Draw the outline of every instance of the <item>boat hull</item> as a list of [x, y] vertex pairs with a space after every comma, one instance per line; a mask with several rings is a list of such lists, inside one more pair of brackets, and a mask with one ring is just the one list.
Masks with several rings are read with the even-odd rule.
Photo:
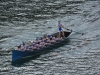
[[[54, 44], [47, 47], [42, 48], [42, 49], [31, 51], [24, 51], [12, 50], [12, 62], [16, 61], [20, 59], [25, 58], [30, 56], [34, 56], [39, 55], [43, 52], [51, 49], [55, 47], [60, 46], [60, 44], [66, 40], [71, 33], [71, 31], [64, 31], [65, 35], [65, 36], [64, 40], [58, 42]], [[53, 33], [55, 34], [51, 34], [54, 35], [58, 35], [58, 33]]]

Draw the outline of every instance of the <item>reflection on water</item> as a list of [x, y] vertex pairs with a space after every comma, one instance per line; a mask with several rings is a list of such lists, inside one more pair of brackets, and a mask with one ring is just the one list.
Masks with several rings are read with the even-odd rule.
[[[16, 74], [26, 75], [30, 74], [39, 75], [74, 75], [72, 74], [79, 75], [99, 75], [100, 73], [99, 71], [100, 67], [99, 65], [100, 61], [99, 62], [100, 56], [99, 57], [100, 51], [100, 46], [99, 42], [100, 37], [99, 33], [100, 33], [100, 6], [100, 1], [98, 0], [49, 0], [8, 0], [1, 0], [0, 3], [0, 62], [0, 74], [3, 75], [9, 74], [13, 74], [18, 75]], [[45, 34], [51, 34], [55, 32], [57, 32], [57, 20], [61, 20], [62, 24], [67, 28], [67, 27], [81, 33], [84, 33], [84, 35], [79, 34], [74, 32], [69, 36], [70, 42], [64, 45], [54, 49], [47, 53], [41, 55], [34, 59], [33, 58], [27, 62], [23, 62], [23, 66], [22, 64], [21, 67], [16, 67], [12, 65], [11, 64], [11, 58], [12, 54], [11, 51], [14, 46], [18, 45], [24, 41], [26, 42], [34, 40], [37, 37], [43, 36]]]

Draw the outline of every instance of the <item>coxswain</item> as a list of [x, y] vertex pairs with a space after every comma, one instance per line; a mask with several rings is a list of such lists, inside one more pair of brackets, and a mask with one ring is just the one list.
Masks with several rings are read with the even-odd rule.
[[58, 35], [60, 39], [61, 35], [61, 32], [64, 38], [65, 36], [64, 32], [62, 28], [66, 29], [60, 22], [59, 20], [58, 23]]

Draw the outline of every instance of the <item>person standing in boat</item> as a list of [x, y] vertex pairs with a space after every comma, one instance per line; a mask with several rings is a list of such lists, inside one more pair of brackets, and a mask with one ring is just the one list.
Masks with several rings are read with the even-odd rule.
[[66, 29], [60, 22], [59, 20], [58, 23], [58, 37], [60, 38], [62, 33], [63, 37], [65, 37], [65, 36], [64, 32], [62, 28]]

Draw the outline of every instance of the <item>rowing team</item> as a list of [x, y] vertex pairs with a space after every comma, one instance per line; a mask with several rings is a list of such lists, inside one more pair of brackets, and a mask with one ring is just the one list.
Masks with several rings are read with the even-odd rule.
[[52, 36], [48, 35], [47, 37], [42, 37], [44, 38], [40, 37], [42, 38], [36, 38], [36, 41], [30, 42], [29, 44], [25, 44], [24, 42], [16, 48], [18, 49], [16, 50], [23, 51], [30, 51], [31, 49], [31, 51], [40, 49], [44, 47], [46, 47], [53, 44], [54, 43], [58, 42], [64, 39], [62, 37]]

